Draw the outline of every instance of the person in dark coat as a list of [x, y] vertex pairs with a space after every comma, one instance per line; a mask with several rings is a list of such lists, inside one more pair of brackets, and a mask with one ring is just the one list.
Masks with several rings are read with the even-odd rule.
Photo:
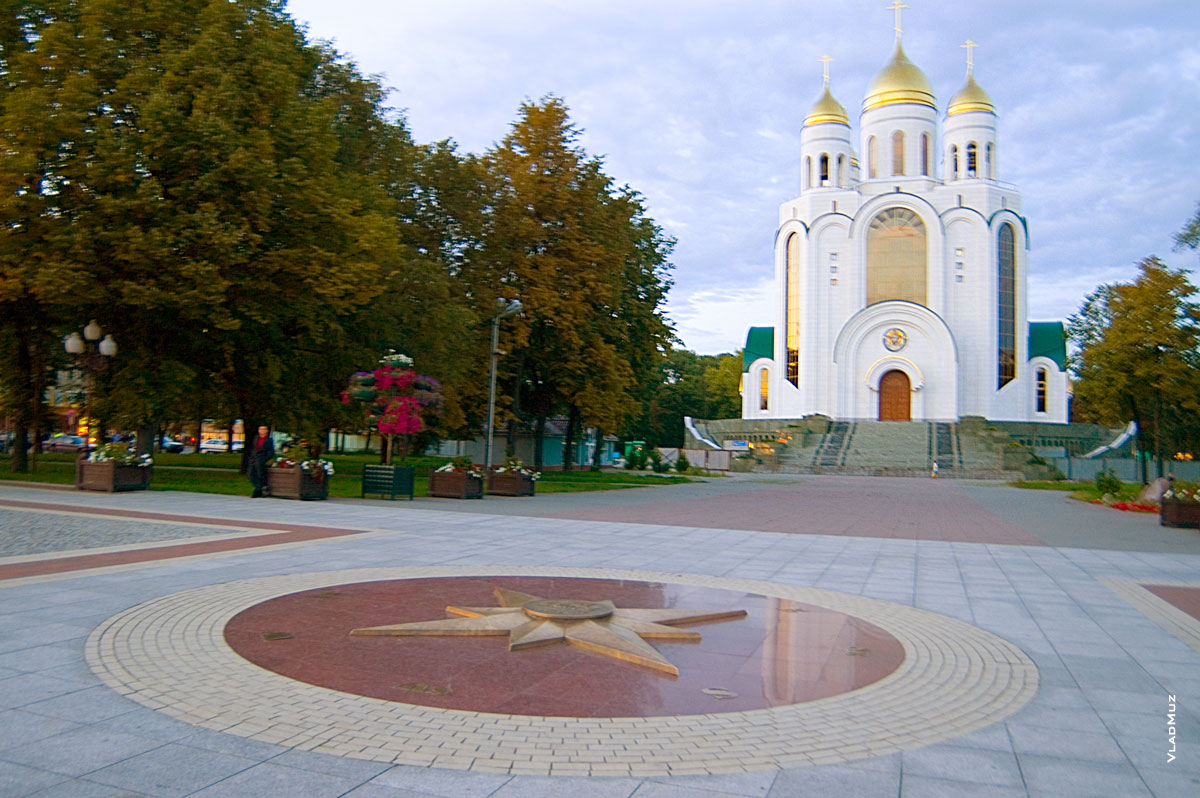
[[257, 435], [253, 449], [250, 454], [247, 472], [253, 487], [252, 498], [262, 497], [268, 484], [267, 473], [268, 463], [275, 458], [275, 450], [269, 427], [263, 425], [258, 427]]

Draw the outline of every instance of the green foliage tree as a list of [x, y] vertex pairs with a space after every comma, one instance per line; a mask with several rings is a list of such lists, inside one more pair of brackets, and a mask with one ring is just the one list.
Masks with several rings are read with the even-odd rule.
[[1077, 419], [1112, 424], [1131, 419], [1137, 423], [1143, 440], [1157, 456], [1159, 475], [1163, 473], [1163, 457], [1178, 450], [1200, 411], [1200, 365], [1197, 348], [1200, 344], [1200, 306], [1190, 299], [1196, 292], [1184, 272], [1170, 268], [1153, 256], [1139, 263], [1140, 274], [1132, 283], [1104, 286], [1087, 297], [1079, 313], [1069, 320], [1069, 335], [1079, 351], [1071, 363], [1076, 378], [1074, 411]]
[[656, 446], [681, 447], [684, 442], [683, 417], [706, 418], [739, 418], [741, 410], [740, 390], [742, 357], [740, 353], [716, 355], [699, 355], [687, 349], [672, 349], [661, 361], [658, 378], [648, 396], [641, 414], [629, 431], [629, 436]]
[[[510, 387], [507, 412], [514, 421], [522, 415], [533, 420], [535, 432], [535, 468], [541, 468], [540, 433], [549, 414], [566, 411], [568, 419], [563, 465], [571, 467], [574, 443], [585, 423], [613, 433], [638, 409], [639, 385], [671, 334], [660, 307], [668, 287], [670, 242], [645, 214], [639, 195], [627, 188], [616, 189], [597, 158], [589, 157], [578, 144], [579, 135], [562, 100], [552, 97], [523, 105], [508, 135], [484, 159], [490, 196], [488, 223], [480, 251], [462, 270], [483, 319], [489, 319], [497, 297], [520, 300], [525, 310], [502, 325], [503, 377]], [[516, 424], [510, 424], [510, 450]]]

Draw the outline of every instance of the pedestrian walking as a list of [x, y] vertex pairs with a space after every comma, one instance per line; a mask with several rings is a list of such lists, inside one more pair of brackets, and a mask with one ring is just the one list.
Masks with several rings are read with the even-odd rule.
[[268, 463], [275, 457], [275, 450], [268, 425], [260, 425], [258, 429], [254, 447], [250, 454], [247, 470], [248, 475], [253, 487], [252, 498], [263, 497], [268, 485], [267, 474]]

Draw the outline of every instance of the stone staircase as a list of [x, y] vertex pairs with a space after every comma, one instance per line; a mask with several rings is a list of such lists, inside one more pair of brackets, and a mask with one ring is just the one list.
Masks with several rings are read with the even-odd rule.
[[1003, 464], [1003, 455], [992, 445], [971, 435], [962, 434], [958, 424], [937, 422], [832, 421], [823, 434], [807, 436], [803, 444], [781, 447], [778, 453], [778, 471], [788, 473], [832, 473], [866, 475], [929, 476], [936, 461], [941, 478], [961, 477], [1005, 479], [1020, 478], [1019, 472], [1005, 471]]

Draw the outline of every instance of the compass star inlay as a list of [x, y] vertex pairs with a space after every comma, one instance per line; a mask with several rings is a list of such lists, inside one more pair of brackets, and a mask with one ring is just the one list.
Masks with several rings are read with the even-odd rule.
[[618, 608], [610, 601], [592, 601], [569, 599], [549, 599], [503, 588], [495, 588], [500, 607], [470, 607], [446, 606], [446, 613], [462, 617], [430, 621], [360, 628], [351, 631], [352, 636], [462, 636], [509, 635], [509, 651], [561, 642], [677, 676], [679, 670], [641, 638], [700, 641], [700, 633], [677, 628], [681, 625], [721, 621], [746, 617], [745, 610], [710, 611], [695, 609]]

